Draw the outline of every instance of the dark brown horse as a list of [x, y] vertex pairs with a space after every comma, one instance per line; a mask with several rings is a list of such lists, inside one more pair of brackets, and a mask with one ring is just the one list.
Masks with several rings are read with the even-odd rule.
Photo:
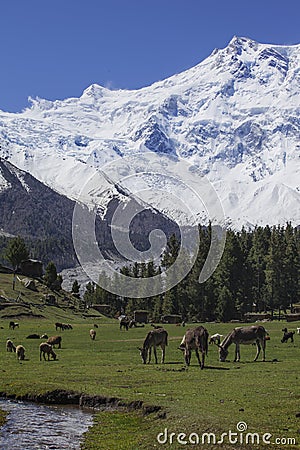
[[[183, 340], [180, 346], [180, 348], [184, 350], [184, 356], [186, 365], [189, 366], [190, 364], [192, 350], [194, 350], [196, 354], [199, 363], [200, 369], [204, 369], [205, 357], [208, 351], [208, 340], [209, 334], [206, 328], [199, 326], [186, 332]], [[201, 362], [200, 358], [199, 351], [201, 354]]]

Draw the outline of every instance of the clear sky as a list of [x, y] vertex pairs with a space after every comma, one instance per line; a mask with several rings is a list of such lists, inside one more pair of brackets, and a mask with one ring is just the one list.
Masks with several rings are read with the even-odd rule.
[[62, 0], [2, 0], [0, 8], [0, 38], [1, 60], [0, 83], [0, 109], [4, 111], [17, 112], [28, 106], [28, 96], [45, 98], [51, 100], [80, 96], [85, 88], [94, 83], [114, 89], [124, 88], [133, 89], [142, 87], [192, 67], [204, 59], [216, 48], [224, 48], [234, 35], [245, 36], [264, 43], [289, 44], [300, 44], [300, 0], [250, 0], [245, 2], [241, 0]]

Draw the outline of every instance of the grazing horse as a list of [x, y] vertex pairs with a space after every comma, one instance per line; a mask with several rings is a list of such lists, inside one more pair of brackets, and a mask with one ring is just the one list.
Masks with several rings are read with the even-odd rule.
[[10, 321], [9, 325], [9, 329], [13, 329], [13, 331], [16, 327], [19, 328], [19, 323], [11, 321]]
[[[206, 328], [200, 326], [191, 330], [187, 330], [179, 348], [184, 350], [184, 356], [186, 365], [189, 366], [190, 364], [192, 350], [195, 350], [196, 355], [199, 363], [200, 369], [204, 369], [205, 357], [208, 351], [208, 340], [209, 334]], [[199, 350], [201, 353], [201, 360], [200, 362]]]
[[229, 333], [227, 335], [220, 345], [217, 344], [219, 348], [219, 356], [221, 362], [225, 362], [226, 358], [228, 355], [228, 348], [233, 342], [235, 345], [235, 357], [234, 362], [238, 362], [240, 359], [240, 344], [251, 344], [255, 343], [257, 348], [257, 352], [254, 361], [256, 361], [259, 355], [262, 347], [263, 353], [263, 361], [265, 361], [265, 357], [266, 337], [268, 333], [264, 327], [260, 325], [252, 325], [254, 326], [242, 327], [238, 327]]
[[146, 364], [148, 355], [149, 355], [148, 364], [151, 360], [151, 351], [153, 347], [153, 349], [155, 360], [156, 365], [157, 363], [157, 354], [156, 347], [160, 345], [162, 352], [162, 356], [161, 363], [164, 363], [165, 357], [165, 348], [168, 344], [168, 334], [166, 330], [161, 328], [149, 331], [144, 341], [142, 348], [139, 348], [143, 363]]

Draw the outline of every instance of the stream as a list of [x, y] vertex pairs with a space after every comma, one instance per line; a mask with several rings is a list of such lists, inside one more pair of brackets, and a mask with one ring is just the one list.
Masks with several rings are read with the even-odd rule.
[[51, 406], [26, 402], [7, 400], [0, 400], [0, 408], [9, 412], [6, 424], [0, 430], [0, 450], [47, 450], [80, 449], [80, 442], [82, 438], [82, 434], [93, 424], [93, 414], [89, 411], [80, 409], [79, 407], [71, 406], [51, 405]]

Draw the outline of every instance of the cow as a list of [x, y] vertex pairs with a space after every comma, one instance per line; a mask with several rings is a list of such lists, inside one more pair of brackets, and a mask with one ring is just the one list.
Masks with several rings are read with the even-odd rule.
[[13, 329], [13, 331], [16, 327], [19, 328], [19, 323], [11, 321], [10, 321], [9, 325], [9, 329]]
[[254, 326], [242, 327], [238, 327], [233, 329], [224, 339], [220, 345], [217, 344], [219, 348], [219, 358], [221, 362], [225, 362], [228, 355], [228, 348], [233, 342], [235, 345], [235, 357], [234, 362], [238, 362], [240, 359], [240, 344], [251, 344], [255, 343], [257, 348], [257, 352], [254, 361], [256, 361], [262, 348], [263, 355], [262, 358], [264, 362], [265, 360], [266, 337], [268, 333], [264, 327], [260, 325], [252, 325]]
[[143, 363], [146, 364], [148, 357], [148, 363], [152, 362], [151, 361], [151, 352], [153, 347], [153, 349], [155, 360], [156, 365], [157, 363], [157, 354], [156, 347], [159, 346], [161, 347], [162, 353], [161, 363], [164, 363], [165, 359], [165, 348], [168, 344], [168, 333], [164, 328], [160, 328], [149, 331], [143, 343], [143, 347], [139, 348], [140, 354], [142, 358]]
[[[209, 334], [206, 328], [202, 326], [197, 327], [186, 331], [185, 335], [181, 343], [179, 348], [184, 351], [184, 357], [186, 365], [189, 366], [190, 364], [192, 350], [196, 350], [195, 351], [199, 364], [201, 371], [204, 367], [205, 361], [205, 357], [208, 352], [208, 340]], [[200, 359], [199, 350], [201, 354], [201, 361]]]

